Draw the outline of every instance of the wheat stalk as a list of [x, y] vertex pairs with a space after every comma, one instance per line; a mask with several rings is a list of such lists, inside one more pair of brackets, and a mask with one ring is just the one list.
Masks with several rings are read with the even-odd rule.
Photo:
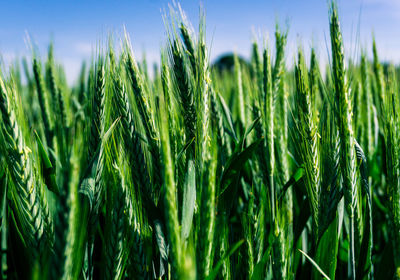
[[206, 160], [207, 171], [202, 186], [200, 205], [200, 226], [198, 234], [199, 241], [197, 247], [197, 252], [196, 256], [197, 260], [197, 279], [203, 279], [207, 278], [210, 272], [212, 263], [211, 254], [213, 247], [215, 216], [215, 204], [216, 196], [215, 198], [216, 188], [216, 175], [217, 166], [216, 149], [214, 149], [211, 156]]
[[355, 239], [355, 221], [356, 217], [355, 213], [357, 205], [357, 187], [356, 164], [356, 160], [354, 144], [354, 137], [352, 119], [351, 95], [346, 80], [346, 71], [344, 61], [343, 43], [342, 38], [337, 11], [336, 7], [332, 3], [331, 13], [330, 28], [332, 52], [332, 66], [335, 94], [335, 100], [336, 120], [339, 131], [340, 143], [340, 166], [343, 178], [345, 205], [346, 211], [350, 221], [350, 271], [352, 280], [356, 278], [355, 271], [355, 246], [356, 248]]
[[[179, 227], [177, 203], [177, 197], [175, 180], [174, 178], [173, 163], [171, 155], [168, 128], [168, 120], [166, 112], [162, 111], [161, 114], [162, 117], [161, 122], [161, 138], [162, 156], [164, 168], [164, 183], [165, 193], [164, 204], [166, 209], [165, 214], [169, 243], [171, 247], [170, 250], [170, 257], [172, 269], [172, 278], [179, 279], [182, 272], [182, 251]], [[161, 110], [166, 110], [162, 106]]]

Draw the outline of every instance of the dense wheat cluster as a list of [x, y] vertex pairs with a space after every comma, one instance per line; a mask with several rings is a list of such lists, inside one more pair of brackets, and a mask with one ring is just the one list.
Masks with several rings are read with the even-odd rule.
[[365, 48], [360, 57], [349, 62], [345, 53], [336, 6], [332, 4], [329, 11], [330, 35], [330, 59], [326, 71], [321, 71], [315, 50], [299, 47], [292, 70], [286, 64], [289, 54], [285, 53], [288, 30], [276, 27], [274, 39], [267, 42], [253, 42], [250, 62], [234, 56], [231, 66], [210, 65], [203, 14], [197, 32], [193, 29], [178, 6], [173, 7], [165, 18], [167, 34], [165, 46], [161, 50], [161, 62], [150, 76], [145, 61], [136, 60], [127, 34], [123, 36], [119, 48], [110, 43], [100, 46], [89, 64], [83, 66], [78, 82], [73, 87], [67, 84], [63, 67], [56, 62], [51, 45], [46, 58], [34, 51], [32, 60], [14, 63], [0, 75], [0, 151], [1, 279], [327, 279], [400, 279], [400, 124], [399, 71], [394, 66], [380, 63], [376, 45], [373, 41], [373, 59], [368, 59]]

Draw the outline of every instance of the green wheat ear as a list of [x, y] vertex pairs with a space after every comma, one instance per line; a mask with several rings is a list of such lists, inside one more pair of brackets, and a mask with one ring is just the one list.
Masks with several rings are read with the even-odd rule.
[[318, 220], [320, 184], [320, 173], [319, 144], [317, 133], [317, 127], [315, 123], [315, 118], [312, 106], [312, 96], [309, 87], [308, 75], [303, 54], [301, 50], [299, 50], [297, 65], [295, 67], [296, 91], [295, 106], [297, 113], [297, 129], [299, 135], [297, 139], [299, 143], [300, 153], [304, 166], [306, 177], [306, 190], [309, 197], [310, 208], [312, 212], [313, 222], [313, 235], [317, 238], [319, 225]]
[[46, 200], [42, 198], [42, 185], [35, 172], [32, 160], [32, 152], [25, 144], [20, 128], [16, 120], [15, 114], [10, 105], [9, 93], [2, 79], [0, 77], [0, 108], [2, 119], [2, 124], [1, 129], [4, 141], [1, 141], [1, 150], [4, 152], [8, 167], [13, 183], [13, 187], [10, 192], [12, 204], [12, 207], [17, 224], [24, 242], [34, 257], [38, 257], [48, 249], [47, 246], [52, 243], [52, 224], [47, 212], [47, 205]]
[[[195, 138], [196, 130], [196, 123], [195, 96], [193, 86], [193, 77], [190, 73], [187, 67], [188, 64], [184, 61], [187, 59], [184, 55], [181, 44], [176, 38], [174, 41], [170, 43], [169, 59], [173, 69], [172, 75], [176, 81], [174, 85], [177, 87], [178, 98], [181, 113], [182, 113], [185, 126], [185, 132], [186, 140], [190, 141]], [[187, 151], [187, 155], [188, 159], [194, 158], [195, 150], [195, 145], [191, 145]]]
[[105, 238], [106, 242], [104, 251], [104, 279], [117, 279], [124, 275], [124, 261], [126, 261], [127, 248], [124, 239], [125, 239], [126, 211], [129, 206], [126, 204], [127, 198], [126, 186], [122, 172], [115, 162], [112, 167], [107, 168], [113, 168], [114, 177], [113, 187], [109, 186], [106, 190], [108, 199], [106, 203], [107, 212], [105, 228]]
[[125, 64], [125, 67], [129, 77], [130, 82], [138, 109], [145, 131], [147, 140], [149, 144], [149, 149], [152, 160], [152, 182], [157, 190], [160, 189], [162, 184], [160, 171], [161, 169], [161, 162], [159, 134], [150, 100], [152, 98], [146, 90], [143, 79], [133, 55], [132, 51], [129, 46], [129, 42], [126, 38]]
[[114, 96], [114, 103], [116, 106], [117, 113], [121, 116], [122, 134], [124, 140], [124, 144], [127, 150], [127, 154], [132, 164], [131, 166], [131, 170], [134, 181], [143, 192], [148, 193], [149, 191], [150, 182], [149, 175], [141, 141], [138, 135], [137, 130], [128, 96], [120, 75], [115, 67], [111, 70], [113, 75], [112, 79]]
[[33, 58], [33, 71], [35, 79], [39, 103], [41, 111], [42, 119], [46, 138], [47, 146], [52, 149], [53, 147], [53, 134], [51, 125], [52, 125], [50, 118], [49, 106], [48, 101], [47, 93], [44, 80], [42, 73], [41, 66], [41, 62], [37, 58]]
[[361, 141], [362, 148], [365, 147], [365, 151], [368, 159], [372, 159], [373, 149], [373, 128], [372, 124], [373, 120], [371, 89], [370, 80], [369, 68], [369, 64], [367, 61], [366, 55], [362, 53], [361, 59], [361, 63], [360, 67], [361, 73], [362, 97], [363, 109], [361, 114], [362, 114], [361, 118], [363, 122], [362, 124], [363, 128], [363, 137]]
[[[270, 54], [268, 49], [265, 49], [263, 53], [263, 79], [264, 99], [262, 103], [265, 107], [261, 109], [264, 114], [263, 122], [264, 128], [265, 142], [267, 163], [268, 183], [270, 190], [271, 199], [274, 200], [275, 198], [274, 172], [275, 172], [274, 133], [274, 121], [275, 101], [274, 103], [275, 96], [273, 90], [273, 86], [271, 64]], [[274, 205], [272, 208], [272, 214], [275, 218]], [[271, 202], [274, 204], [274, 201]]]
[[94, 84], [94, 88], [92, 100], [92, 113], [90, 127], [88, 154], [87, 159], [89, 163], [92, 160], [100, 144], [102, 135], [104, 133], [105, 111], [105, 79], [106, 81], [105, 72], [105, 66], [102, 58], [100, 56], [98, 64], [96, 64], [96, 74]]

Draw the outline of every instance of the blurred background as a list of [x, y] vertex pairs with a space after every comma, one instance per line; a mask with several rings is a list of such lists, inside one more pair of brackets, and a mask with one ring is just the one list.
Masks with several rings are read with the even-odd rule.
[[[34, 45], [42, 56], [46, 55], [49, 43], [54, 42], [56, 59], [65, 65], [69, 84], [76, 80], [83, 60], [89, 60], [99, 44], [104, 46], [110, 33], [116, 41], [122, 36], [124, 26], [130, 36], [136, 57], [139, 59], [145, 56], [149, 66], [159, 61], [159, 49], [164, 46], [167, 39], [162, 15], [168, 11], [169, 0], [129, 0], [43, 1], [13, 0], [15, 1], [2, 1], [0, 21], [0, 53], [5, 67], [16, 58], [31, 55], [31, 45]], [[288, 47], [288, 65], [292, 64], [295, 49], [301, 44], [307, 49], [311, 46], [316, 47], [322, 65], [327, 61], [329, 40], [328, 13], [328, 4], [326, 0], [249, 0], [245, 1], [223, 0], [205, 0], [201, 1], [183, 0], [179, 2], [193, 26], [197, 28], [200, 6], [204, 7], [206, 13], [207, 39], [211, 51], [210, 56], [212, 62], [224, 53], [235, 52], [247, 59], [251, 47], [249, 39], [257, 39], [262, 42], [263, 38], [273, 38], [276, 22], [282, 29], [289, 28]], [[339, 0], [338, 4], [342, 25], [347, 58], [358, 57], [362, 48], [370, 55], [371, 51], [372, 34], [375, 35], [381, 58], [396, 63], [400, 62], [400, 0]]]

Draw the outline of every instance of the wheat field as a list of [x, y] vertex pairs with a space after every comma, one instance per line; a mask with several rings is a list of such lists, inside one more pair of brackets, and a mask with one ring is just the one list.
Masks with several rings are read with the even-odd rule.
[[[136, 60], [128, 34], [122, 34], [120, 44], [107, 43], [98, 46], [91, 60], [83, 65], [78, 81], [72, 85], [68, 84], [63, 66], [56, 61], [51, 44], [46, 56], [32, 50], [32, 57], [14, 63], [0, 73], [0, 155], [1, 279], [336, 279], [400, 279], [400, 113], [399, 68], [379, 60], [379, 41], [364, 47], [361, 56], [349, 61], [344, 46], [336, 4], [332, 2], [327, 13], [330, 30], [330, 59], [324, 71], [314, 48], [298, 47], [293, 67], [288, 67], [287, 38], [289, 30], [277, 26], [272, 40], [249, 42], [252, 57], [248, 61], [234, 55], [227, 65], [210, 63], [205, 31], [205, 16], [201, 13], [199, 27], [193, 28], [178, 5], [173, 5], [164, 16], [166, 32], [165, 44], [160, 50], [160, 64], [150, 73], [146, 60]], [[369, 47], [374, 52], [371, 60], [366, 54]]]

